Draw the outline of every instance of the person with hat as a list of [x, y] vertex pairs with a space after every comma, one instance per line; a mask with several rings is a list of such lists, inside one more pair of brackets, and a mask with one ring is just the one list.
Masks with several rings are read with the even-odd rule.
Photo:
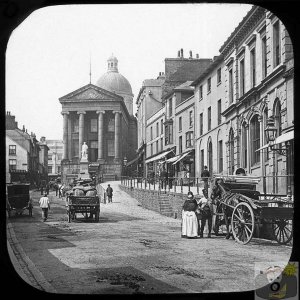
[[40, 206], [42, 209], [42, 216], [44, 223], [47, 220], [48, 216], [48, 210], [50, 210], [50, 203], [49, 199], [46, 192], [45, 194], [44, 192], [44, 196], [40, 198], [39, 202]]
[[192, 238], [196, 238], [199, 237], [198, 234], [198, 222], [195, 211], [197, 210], [197, 203], [192, 192], [190, 190], [187, 195], [187, 199], [184, 203], [182, 210], [182, 237]]
[[211, 238], [212, 221], [213, 213], [212, 201], [209, 199], [208, 194], [206, 189], [204, 189], [202, 190], [203, 194], [203, 197], [199, 200], [198, 204], [200, 211], [201, 215], [201, 219], [200, 238], [204, 237], [203, 236], [203, 233], [205, 225], [206, 225], [206, 220], [208, 223], [208, 238]]

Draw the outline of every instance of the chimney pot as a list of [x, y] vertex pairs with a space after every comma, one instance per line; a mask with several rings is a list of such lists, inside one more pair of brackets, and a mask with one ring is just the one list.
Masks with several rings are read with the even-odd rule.
[[178, 57], [180, 57], [180, 49], [178, 52]]
[[183, 59], [183, 49], [181, 47], [181, 56]]
[[190, 58], [192, 58], [192, 51], [190, 50], [189, 54], [190, 52]]
[[199, 54], [196, 54], [196, 58], [198, 59], [199, 58]]

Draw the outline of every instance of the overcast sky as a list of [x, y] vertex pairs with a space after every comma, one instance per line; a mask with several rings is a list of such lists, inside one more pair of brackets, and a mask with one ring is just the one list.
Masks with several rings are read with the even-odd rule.
[[7, 45], [6, 62], [6, 109], [16, 116], [19, 128], [24, 124], [28, 131], [36, 133], [38, 140], [42, 135], [49, 139], [62, 139], [62, 124], [61, 105], [57, 99], [89, 83], [89, 64], [91, 52], [92, 70], [91, 82], [95, 84], [99, 77], [107, 71], [107, 59], [113, 53], [119, 60], [119, 72], [128, 79], [131, 84], [134, 97], [134, 114], [136, 110], [135, 101], [144, 79], [156, 78], [160, 72], [164, 70], [164, 58], [176, 58], [178, 50], [183, 48], [185, 58], [191, 49], [194, 57], [197, 52], [200, 58], [211, 58], [218, 54], [221, 46], [250, 9], [252, 5], [235, 4], [161, 4], [119, 5], [72, 5], [47, 7], [35, 11], [18, 27], [14, 30]]

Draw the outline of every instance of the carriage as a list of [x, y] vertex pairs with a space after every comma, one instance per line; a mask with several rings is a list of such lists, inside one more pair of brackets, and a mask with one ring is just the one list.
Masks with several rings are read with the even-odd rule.
[[14, 211], [16, 216], [17, 215], [22, 215], [25, 209], [26, 210], [27, 209], [29, 213], [29, 216], [32, 216], [32, 202], [30, 196], [29, 190], [30, 188], [30, 184], [22, 183], [10, 183], [12, 184], [7, 184], [6, 189], [7, 189], [6, 200], [6, 207], [8, 215], [8, 217], [12, 217], [11, 216], [12, 211]]
[[97, 194], [97, 190], [93, 187], [89, 186], [83, 186], [79, 185], [74, 187], [73, 189], [66, 192], [66, 201], [68, 220], [69, 223], [77, 218], [77, 213], [81, 213], [85, 219], [90, 219], [94, 218], [97, 223], [99, 221], [100, 211], [100, 200]]
[[233, 176], [215, 176], [213, 179], [213, 184], [211, 192], [211, 197], [216, 205], [215, 215], [215, 219], [213, 227], [215, 234], [218, 235], [220, 226], [225, 224], [227, 229], [226, 238], [229, 238], [229, 224], [231, 224], [232, 237], [238, 242], [242, 244], [246, 244], [250, 242], [254, 234], [259, 237], [261, 228], [270, 228], [272, 233], [272, 238], [276, 240], [279, 244], [286, 244], [290, 242], [293, 236], [293, 202], [290, 196], [267, 194], [262, 194], [256, 190], [256, 186], [260, 179], [252, 176]]

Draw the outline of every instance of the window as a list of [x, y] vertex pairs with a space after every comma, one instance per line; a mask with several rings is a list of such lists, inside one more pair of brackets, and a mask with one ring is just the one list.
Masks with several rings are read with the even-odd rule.
[[194, 147], [193, 146], [193, 132], [189, 131], [191, 132], [186, 132], [186, 148]]
[[158, 139], [156, 142], [156, 153], [160, 152], [159, 151], [158, 148]]
[[242, 127], [242, 133], [241, 131], [242, 137], [241, 135], [242, 141], [242, 166], [243, 168], [247, 168], [247, 154], [248, 156], [247, 149], [247, 126], [245, 122]]
[[156, 126], [156, 137], [160, 136], [159, 135], [159, 124], [157, 121]]
[[208, 148], [208, 168], [211, 174], [212, 174], [213, 168], [213, 156], [212, 147], [212, 143], [213, 142], [209, 141]]
[[251, 129], [250, 127], [251, 133], [251, 141], [252, 145], [251, 150], [251, 160], [252, 166], [260, 162], [260, 151], [256, 151], [260, 146], [260, 125], [258, 119], [258, 115], [256, 115], [252, 118], [251, 123]]
[[203, 97], [203, 88], [202, 84], [199, 88], [199, 93], [200, 101]]
[[193, 111], [190, 111], [189, 114], [189, 127], [192, 127], [193, 125]]
[[91, 141], [90, 144], [90, 148], [95, 149], [99, 148], [98, 147], [98, 141]]
[[93, 132], [97, 132], [97, 119], [91, 119], [90, 122], [91, 120], [90, 127], [91, 125], [90, 131]]
[[182, 153], [182, 136], [180, 136], [179, 139], [179, 153]]
[[161, 121], [161, 134], [163, 134], [163, 118]]
[[232, 129], [230, 129], [228, 145], [229, 149], [229, 175], [232, 175], [234, 171], [234, 134]]
[[221, 139], [218, 143], [218, 169], [219, 167], [218, 171], [220, 174], [223, 170], [223, 143]]
[[277, 21], [273, 26], [273, 55], [274, 67], [278, 66], [279, 65], [281, 60], [280, 57], [280, 30], [279, 21]]
[[52, 166], [48, 166], [48, 174], [52, 174]]
[[254, 87], [256, 83], [256, 63], [255, 48], [253, 48], [250, 52], [250, 64], [251, 80], [251, 87]]
[[229, 103], [230, 105], [233, 101], [233, 72], [231, 68], [229, 71]]
[[153, 134], [152, 125], [150, 128], [150, 140], [154, 139], [153, 138]]
[[173, 128], [172, 124], [166, 124], [165, 127], [165, 145], [172, 144], [173, 142]]
[[115, 140], [107, 140], [107, 156], [115, 156], [114, 141]]
[[199, 122], [200, 122], [199, 126], [200, 132], [200, 136], [203, 135], [203, 113], [200, 114]]
[[221, 69], [220, 67], [217, 71], [217, 84], [221, 83]]
[[[276, 98], [274, 108], [274, 112], [275, 126], [277, 130], [277, 137], [281, 135], [282, 133], [282, 128], [281, 111], [281, 107], [280, 102], [278, 98]], [[279, 148], [281, 148], [281, 145], [283, 144], [279, 144]]]
[[153, 144], [150, 145], [151, 151], [151, 157], [153, 154]]
[[240, 60], [239, 68], [240, 74], [240, 96], [243, 96], [245, 92], [245, 72], [244, 63], [244, 59]]
[[172, 99], [173, 98], [169, 99], [169, 117], [173, 116], [172, 115], [172, 110], [173, 110], [172, 106], [173, 102], [172, 104]]
[[16, 155], [16, 145], [9, 145], [9, 155]]
[[60, 153], [57, 154], [57, 159], [60, 160], [62, 159], [62, 154]]
[[61, 172], [61, 166], [57, 166], [57, 173], [60, 174]]
[[218, 100], [218, 125], [221, 124], [222, 119], [221, 116], [222, 118], [221, 113], [221, 100], [222, 99]]
[[201, 159], [200, 157], [201, 163], [201, 167], [200, 165], [202, 171], [204, 168], [204, 149], [202, 149], [200, 153], [201, 153], [200, 156], [201, 154]]
[[266, 37], [262, 38], [262, 78], [264, 79], [267, 75], [267, 54], [266, 50], [267, 52], [266, 41]]
[[[267, 125], [268, 115], [268, 108], [265, 108], [264, 113], [264, 129], [266, 129]], [[269, 147], [266, 147], [264, 153], [265, 151], [265, 161], [267, 162], [269, 159]], [[266, 130], [264, 130], [264, 144], [267, 144], [267, 134]]]
[[73, 125], [73, 132], [77, 133], [78, 131], [79, 133], [79, 119], [78, 118], [74, 120]]
[[108, 126], [108, 131], [110, 132], [114, 132], [115, 124], [115, 119], [116, 118], [112, 117], [110, 119], [109, 117]]
[[9, 170], [11, 171], [12, 170], [16, 170], [17, 160], [15, 159], [9, 159]]
[[211, 78], [208, 78], [207, 81], [207, 93], [210, 93], [211, 91]]
[[52, 161], [52, 154], [49, 154], [48, 157], [48, 161]]
[[182, 131], [182, 117], [179, 117], [179, 131]]
[[161, 152], [163, 149], [163, 138], [160, 139], [161, 143]]
[[209, 107], [208, 110], [208, 131], [211, 130], [211, 107]]

